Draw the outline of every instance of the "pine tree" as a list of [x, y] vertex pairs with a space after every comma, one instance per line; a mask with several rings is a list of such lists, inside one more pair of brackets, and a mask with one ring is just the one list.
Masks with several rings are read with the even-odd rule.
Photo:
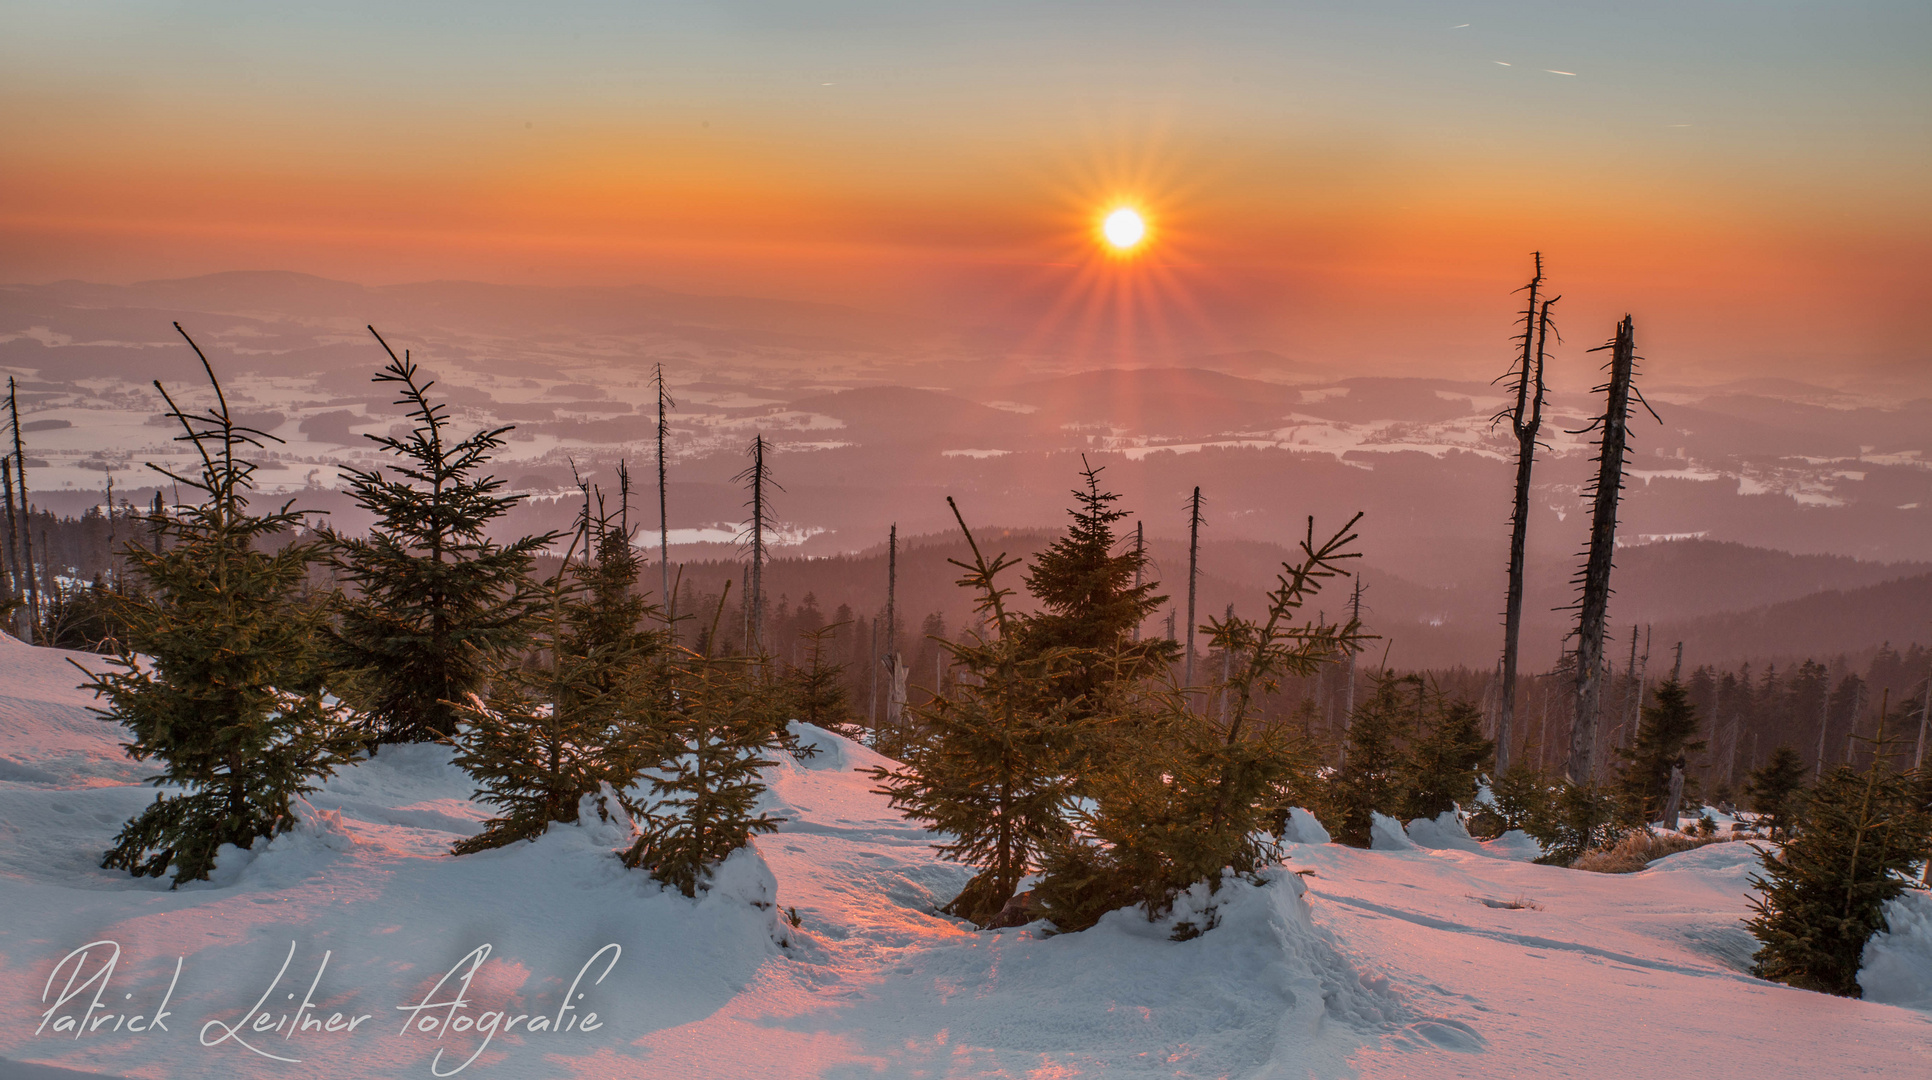
[[552, 822], [576, 822], [583, 797], [599, 793], [606, 784], [619, 791], [631, 783], [642, 761], [656, 762], [664, 750], [666, 737], [657, 707], [665, 698], [657, 683], [666, 632], [641, 628], [647, 620], [661, 622], [660, 613], [634, 590], [640, 566], [628, 530], [600, 511], [593, 515], [588, 492], [578, 534], [596, 555], [573, 562], [576, 544], [550, 585], [551, 603], [539, 622], [539, 650], [534, 657], [508, 659], [492, 672], [488, 700], [472, 699], [462, 711], [466, 723], [454, 738], [459, 750], [454, 761], [479, 783], [478, 798], [501, 811], [479, 834], [456, 843], [451, 852], [461, 855], [541, 836]]
[[482, 689], [490, 666], [521, 648], [528, 640], [530, 619], [543, 597], [529, 576], [535, 554], [557, 537], [550, 533], [500, 545], [485, 534], [489, 525], [509, 511], [522, 496], [499, 494], [505, 482], [482, 472], [511, 427], [482, 430], [459, 442], [449, 442], [447, 406], [430, 401], [432, 386], [406, 352], [401, 359], [376, 335], [391, 360], [372, 381], [397, 385], [415, 426], [406, 438], [370, 437], [397, 460], [391, 476], [378, 469], [346, 470], [356, 504], [377, 518], [366, 539], [330, 534], [331, 560], [355, 591], [342, 605], [339, 629], [331, 642], [335, 665], [351, 677], [351, 689], [377, 742], [408, 742], [445, 738], [455, 734], [461, 705]]
[[[1279, 856], [1274, 840], [1291, 800], [1312, 787], [1318, 761], [1304, 730], [1257, 716], [1256, 698], [1284, 676], [1306, 677], [1360, 640], [1358, 625], [1301, 621], [1301, 610], [1354, 553], [1348, 551], [1357, 517], [1322, 545], [1316, 545], [1311, 519], [1298, 564], [1286, 564], [1268, 598], [1269, 618], [1258, 623], [1232, 615], [1209, 625], [1211, 646], [1222, 654], [1228, 675], [1220, 689], [1218, 708], [1195, 712], [1186, 688], [1170, 685], [1154, 689], [1117, 682], [1099, 713], [1113, 718], [1109, 751], [1089, 758], [1101, 764], [1080, 789], [1089, 807], [1078, 818], [1081, 834], [1049, 841], [1036, 894], [1059, 930], [1072, 932], [1090, 926], [1109, 910], [1136, 903], [1150, 919], [1166, 914], [1179, 894], [1202, 880], [1217, 890], [1226, 872], [1252, 873]], [[1184, 938], [1201, 928], [1176, 928]]]
[[1530, 833], [1545, 847], [1545, 853], [1536, 862], [1568, 867], [1587, 852], [1613, 846], [1628, 832], [1618, 821], [1619, 803], [1615, 792], [1595, 783], [1576, 784], [1565, 782], [1556, 792], [1551, 816], [1539, 832]]
[[1040, 653], [1018, 635], [1004, 602], [1013, 592], [1000, 586], [997, 576], [1014, 564], [1004, 553], [987, 561], [949, 496], [948, 501], [973, 553], [973, 563], [948, 560], [965, 572], [958, 584], [979, 593], [976, 612], [992, 618], [991, 635], [971, 633], [965, 641], [943, 643], [964, 675], [953, 694], [914, 711], [926, 737], [908, 746], [903, 763], [895, 768], [876, 767], [868, 771], [893, 808], [951, 838], [936, 848], [943, 858], [976, 867], [979, 871], [945, 910], [983, 926], [1002, 910], [1046, 846], [1070, 836], [1069, 812], [1076, 779], [1068, 766], [1094, 723], [1076, 716], [1070, 700], [1049, 698], [1044, 705], [1040, 684], [1069, 677], [1072, 666], [1064, 648]]
[[116, 643], [125, 631], [117, 621], [115, 598], [99, 575], [89, 585], [58, 588], [49, 599], [45, 640], [52, 647], [112, 654], [117, 651]]
[[1482, 711], [1467, 702], [1447, 700], [1438, 692], [1433, 699], [1428, 733], [1415, 740], [1401, 774], [1403, 789], [1399, 819], [1433, 818], [1445, 812], [1474, 804], [1481, 773], [1489, 766], [1495, 751], [1495, 743], [1481, 737]]
[[1347, 731], [1345, 763], [1334, 777], [1330, 829], [1338, 842], [1358, 847], [1369, 847], [1374, 812], [1393, 816], [1401, 811], [1405, 790], [1406, 744], [1418, 725], [1426, 691], [1420, 676], [1393, 677], [1382, 673], [1375, 678], [1372, 693], [1356, 707]]
[[1752, 900], [1757, 915], [1746, 923], [1761, 943], [1754, 969], [1757, 976], [1806, 989], [1852, 997], [1862, 996], [1857, 976], [1866, 940], [1886, 926], [1883, 905], [1913, 885], [1907, 875], [1932, 836], [1932, 820], [1919, 797], [1915, 774], [1890, 770], [1882, 716], [1871, 763], [1862, 774], [1843, 764], [1827, 772], [1809, 798], [1799, 831], [1779, 849], [1760, 852], [1762, 875], [1751, 880], [1762, 895]]
[[1797, 751], [1788, 746], [1781, 745], [1775, 748], [1766, 765], [1749, 773], [1745, 787], [1753, 810], [1768, 820], [1770, 836], [1775, 839], [1788, 839], [1805, 795], [1804, 777], [1807, 770]]
[[[1666, 680], [1655, 689], [1651, 704], [1643, 706], [1636, 736], [1629, 748], [1616, 750], [1623, 763], [1615, 785], [1621, 802], [1621, 819], [1626, 826], [1640, 827], [1663, 819], [1673, 766], [1683, 765], [1686, 754], [1705, 749], [1707, 741], [1696, 738], [1702, 722], [1684, 684], [1673, 677]], [[1685, 798], [1694, 798], [1695, 780], [1687, 780]], [[1675, 829], [1676, 821], [1663, 821], [1664, 827]]]
[[111, 672], [93, 675], [88, 685], [109, 703], [101, 717], [125, 726], [133, 737], [125, 749], [135, 760], [159, 759], [164, 767], [152, 782], [182, 791], [161, 795], [123, 828], [102, 866], [157, 877], [173, 869], [174, 884], [207, 878], [224, 843], [244, 848], [293, 827], [292, 801], [354, 758], [356, 743], [346, 710], [335, 704], [320, 684], [315, 646], [325, 611], [303, 595], [306, 574], [317, 553], [315, 544], [299, 541], [264, 550], [304, 522], [289, 503], [268, 514], [250, 513], [247, 496], [255, 466], [238, 455], [272, 437], [235, 423], [212, 368], [196, 346], [217, 401], [206, 413], [184, 413], [157, 381], [155, 385], [201, 461], [198, 474], [185, 476], [149, 465], [204, 498], [150, 523], [159, 541], [152, 550], [130, 545], [125, 556], [143, 590], [111, 599], [124, 634]]
[[615, 512], [606, 510], [601, 491], [587, 492], [578, 525], [587, 550], [585, 560], [563, 571], [569, 582], [560, 596], [563, 627], [560, 652], [582, 671], [567, 684], [567, 696], [607, 698], [634, 685], [638, 669], [658, 658], [669, 645], [663, 629], [646, 629], [651, 624], [665, 622], [662, 606], [647, 599], [638, 587], [642, 564], [635, 547], [634, 534], [628, 525], [629, 471], [620, 463], [621, 507]]
[[1556, 796], [1551, 779], [1528, 760], [1519, 760], [1491, 781], [1491, 804], [1478, 811], [1470, 820], [1470, 833], [1483, 838], [1493, 838], [1511, 830], [1519, 830], [1539, 840], [1552, 838]]
[[858, 728], [854, 725], [845, 674], [845, 665], [829, 658], [828, 643], [846, 623], [840, 622], [805, 630], [801, 635], [808, 644], [806, 664], [787, 669], [780, 691], [787, 713], [791, 718], [826, 730], [849, 735], [858, 735]]
[[780, 749], [770, 698], [739, 662], [695, 658], [677, 668], [666, 730], [674, 742], [675, 755], [644, 774], [652, 791], [651, 801], [626, 800], [641, 832], [622, 858], [627, 866], [647, 869], [653, 877], [691, 897], [704, 887], [712, 869], [756, 834], [774, 831], [784, 819], [752, 812], [765, 788], [759, 770], [776, 763], [768, 756]]
[[1201, 880], [1218, 889], [1226, 872], [1251, 873], [1278, 855], [1271, 839], [1277, 792], [1297, 763], [1292, 745], [1260, 738], [1229, 740], [1189, 708], [1184, 694], [1172, 689], [1155, 701], [1140, 694], [1139, 708], [1153, 712], [1132, 724], [1137, 735], [1108, 756], [1107, 768], [1089, 779], [1084, 790], [1091, 809], [1078, 815], [1079, 833], [1050, 840], [1042, 853], [1042, 880], [1033, 891], [1041, 909], [1061, 933], [1088, 929], [1109, 911], [1137, 904], [1150, 919], [1166, 914], [1179, 894]]
[[1041, 655], [1056, 649], [1069, 652], [1065, 673], [1042, 688], [1055, 698], [1074, 703], [1074, 712], [1089, 711], [1098, 704], [1106, 684], [1143, 678], [1170, 663], [1177, 655], [1175, 643], [1165, 639], [1135, 640], [1135, 629], [1168, 598], [1155, 594], [1159, 582], [1144, 580], [1145, 550], [1130, 546], [1117, 553], [1115, 525], [1129, 514], [1114, 505], [1120, 497], [1099, 487], [1101, 469], [1082, 463], [1082, 487], [1072, 491], [1076, 501], [1067, 532], [1038, 555], [1023, 582], [1040, 605], [1040, 613], [1018, 620], [1017, 631], [1027, 647]]

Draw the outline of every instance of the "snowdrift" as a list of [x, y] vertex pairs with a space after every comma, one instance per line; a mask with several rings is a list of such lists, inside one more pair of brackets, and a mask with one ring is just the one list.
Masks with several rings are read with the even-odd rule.
[[[76, 684], [93, 657], [0, 643], [0, 1059], [118, 1077], [356, 1077], [1351, 1076], [1807, 1076], [1842, 1070], [1922, 1076], [1932, 1059], [1926, 963], [1932, 951], [1932, 908], [1912, 897], [1867, 956], [1868, 1002], [1826, 998], [1760, 982], [1747, 974], [1752, 941], [1740, 928], [1752, 855], [1744, 844], [1712, 845], [1615, 878], [1530, 865], [1519, 838], [1478, 844], [1453, 820], [1377, 823], [1377, 851], [1334, 846], [1311, 816], [1296, 814], [1286, 865], [1209, 895], [1199, 887], [1160, 923], [1118, 911], [1084, 934], [1050, 935], [1042, 924], [984, 934], [934, 912], [970, 875], [934, 857], [931, 835], [899, 818], [854, 770], [884, 761], [862, 746], [801, 726], [817, 755], [771, 768], [765, 809], [788, 820], [726, 863], [697, 901], [666, 890], [612, 858], [630, 823], [592, 813], [533, 842], [457, 859], [445, 852], [487, 816], [442, 746], [393, 747], [336, 777], [301, 807], [297, 829], [251, 850], [225, 850], [214, 880], [180, 888], [99, 869], [99, 855], [124, 821], [155, 795]], [[1846, 1048], [1820, 1064], [1821, 1045]], [[1183, 922], [1199, 934], [1171, 941]]]

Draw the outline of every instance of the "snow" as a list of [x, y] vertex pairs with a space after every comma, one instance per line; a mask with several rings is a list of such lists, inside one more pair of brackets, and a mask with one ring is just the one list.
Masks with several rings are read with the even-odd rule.
[[1866, 1000], [1913, 1008], [1932, 1013], [1932, 892], [1907, 892], [1886, 904], [1885, 910], [1886, 929], [1868, 940], [1862, 959], [1859, 981]]
[[1471, 837], [1455, 811], [1446, 811], [1434, 819], [1417, 819], [1410, 822], [1406, 829], [1407, 837], [1415, 846], [1430, 849], [1450, 849], [1479, 852], [1487, 850]]
[[1418, 847], [1410, 838], [1399, 821], [1382, 813], [1372, 813], [1370, 834], [1372, 850], [1387, 851], [1399, 851], [1412, 849]]
[[1313, 814], [1300, 807], [1292, 807], [1281, 839], [1288, 842], [1312, 844], [1326, 844], [1331, 842], [1332, 836]]
[[[100, 659], [0, 642], [0, 1059], [108, 1075], [375, 1078], [449, 1074], [474, 1053], [464, 1077], [1245, 1077], [1920, 1076], [1932, 1068], [1932, 906], [1916, 895], [1893, 905], [1893, 930], [1867, 950], [1867, 1002], [1804, 993], [1751, 978], [1744, 915], [1753, 854], [1748, 843], [1721, 843], [1672, 856], [1635, 875], [1597, 875], [1532, 864], [1535, 843], [1518, 834], [1478, 844], [1453, 819], [1376, 823], [1376, 851], [1337, 846], [1305, 810], [1290, 814], [1284, 866], [1185, 896], [1160, 923], [1118, 911], [1084, 934], [1049, 935], [1043, 924], [985, 933], [933, 912], [970, 874], [933, 856], [933, 836], [897, 816], [857, 770], [886, 760], [827, 731], [797, 726], [816, 756], [773, 766], [764, 809], [789, 820], [719, 867], [699, 900], [666, 891], [612, 858], [631, 826], [591, 812], [533, 842], [455, 859], [444, 853], [486, 817], [443, 746], [398, 746], [336, 776], [299, 808], [299, 827], [251, 851], [225, 850], [213, 881], [182, 887], [99, 869], [97, 859], [123, 821], [153, 797], [68, 664]], [[35, 1031], [84, 945], [117, 942], [100, 1031]], [[339, 1030], [271, 1031], [306, 1000]], [[145, 1025], [166, 996], [166, 1030], [129, 1030], [134, 1015]], [[100, 944], [83, 958], [93, 972], [112, 954]], [[85, 1012], [86, 992], [48, 1022]]]

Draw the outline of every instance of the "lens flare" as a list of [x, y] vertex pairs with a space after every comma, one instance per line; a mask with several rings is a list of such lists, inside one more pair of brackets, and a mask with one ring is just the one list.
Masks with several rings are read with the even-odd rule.
[[1140, 214], [1132, 208], [1123, 207], [1113, 210], [1104, 220], [1102, 231], [1107, 242], [1117, 249], [1123, 251], [1133, 248], [1145, 238], [1146, 226]]

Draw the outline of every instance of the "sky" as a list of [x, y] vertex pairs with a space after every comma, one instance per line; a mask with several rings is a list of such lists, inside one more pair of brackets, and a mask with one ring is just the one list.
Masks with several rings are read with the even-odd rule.
[[[5, 2], [0, 2], [0, 281], [129, 281], [240, 269], [288, 269], [371, 284], [450, 278], [536, 285], [643, 283], [672, 290], [819, 300], [988, 329], [1003, 348], [1063, 349], [1102, 359], [1255, 348], [1368, 374], [1475, 374], [1502, 358], [1511, 298], [1536, 249], [1546, 254], [1567, 338], [1595, 341], [1631, 311], [1647, 357], [1692, 382], [1766, 374], [1831, 380], [1930, 367], [1916, 320], [1932, 282], [1932, 5], [1898, 3], [1199, 3], [870, 0], [547, 3]], [[1108, 253], [1096, 233], [1102, 214], [1126, 204], [1144, 213], [1149, 239], [1125, 259]]]

